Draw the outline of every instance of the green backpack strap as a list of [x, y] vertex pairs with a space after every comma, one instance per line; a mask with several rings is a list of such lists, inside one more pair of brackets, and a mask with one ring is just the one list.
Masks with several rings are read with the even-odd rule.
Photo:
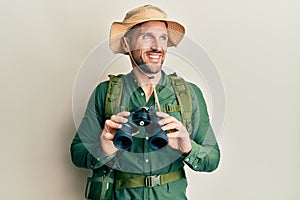
[[[108, 200], [112, 199], [113, 191], [114, 175], [114, 171], [105, 165], [96, 170], [92, 170], [92, 176], [88, 177], [85, 195], [86, 199], [97, 200]], [[105, 99], [104, 114], [106, 119], [110, 118], [112, 114], [115, 114], [121, 111], [120, 106], [123, 88], [124, 86], [124, 81], [122, 78], [122, 74], [117, 75], [109, 75], [109, 81], [106, 95]]]
[[171, 82], [175, 92], [180, 108], [180, 112], [182, 117], [182, 122], [185, 127], [190, 134], [192, 133], [192, 101], [189, 87], [187, 83], [183, 78], [176, 76], [176, 74], [172, 74], [168, 76], [171, 80]]
[[105, 104], [105, 118], [108, 119], [113, 114], [115, 114], [123, 110], [120, 107], [122, 93], [124, 85], [124, 81], [122, 78], [123, 74], [118, 74], [120, 75], [109, 75], [109, 82], [106, 95]]

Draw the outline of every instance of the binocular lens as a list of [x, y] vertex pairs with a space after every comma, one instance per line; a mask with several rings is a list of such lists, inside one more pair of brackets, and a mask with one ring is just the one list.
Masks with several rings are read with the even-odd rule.
[[131, 133], [132, 129], [128, 124], [124, 124], [121, 129], [120, 129], [117, 131], [113, 141], [115, 146], [119, 149], [123, 150], [127, 150], [131, 147], [133, 140], [132, 142], [132, 138]]
[[157, 150], [158, 150], [164, 147], [168, 144], [168, 139], [166, 135], [163, 131], [160, 131], [160, 132], [149, 138], [149, 144], [152, 149], [156, 151]]
[[126, 150], [130, 148], [132, 144], [132, 139], [126, 136], [120, 136], [119, 134], [118, 138], [117, 136], [115, 140], [114, 138], [114, 144], [117, 148], [122, 150]]

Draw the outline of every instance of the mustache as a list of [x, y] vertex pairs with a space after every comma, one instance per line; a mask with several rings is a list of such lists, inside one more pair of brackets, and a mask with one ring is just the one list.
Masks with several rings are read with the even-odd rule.
[[163, 53], [165, 51], [161, 50], [154, 50], [156, 49], [152, 50], [146, 51], [146, 53]]
[[137, 49], [132, 49], [131, 50], [130, 49], [131, 53], [137, 52], [150, 53], [166, 53], [167, 51], [166, 49], [162, 48], [156, 48], [158, 49], [154, 48], [135, 48]]

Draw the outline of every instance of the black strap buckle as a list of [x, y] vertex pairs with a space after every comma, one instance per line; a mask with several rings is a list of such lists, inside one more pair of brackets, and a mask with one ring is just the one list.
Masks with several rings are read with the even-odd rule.
[[156, 186], [161, 185], [160, 176], [161, 175], [155, 175], [151, 176], [147, 176], [145, 179], [145, 186], [148, 187], [152, 187]]

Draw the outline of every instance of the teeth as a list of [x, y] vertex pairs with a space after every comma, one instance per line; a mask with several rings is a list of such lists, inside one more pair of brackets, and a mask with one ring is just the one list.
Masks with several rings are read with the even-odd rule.
[[159, 56], [149, 55], [150, 58], [157, 59], [159, 58]]

